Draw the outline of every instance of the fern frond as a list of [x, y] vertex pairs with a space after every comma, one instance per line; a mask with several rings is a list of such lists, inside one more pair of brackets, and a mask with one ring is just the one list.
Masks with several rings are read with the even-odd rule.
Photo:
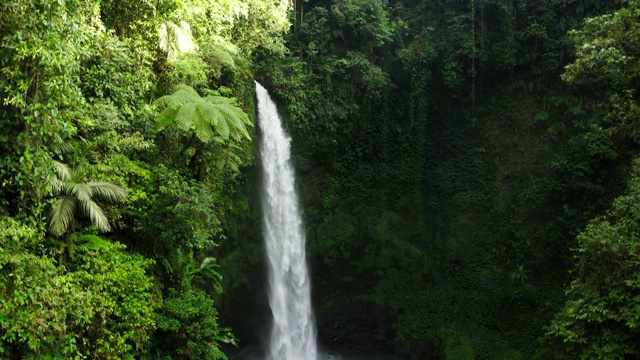
[[240, 171], [239, 168], [241, 161], [241, 160], [236, 154], [231, 151], [227, 152], [226, 164], [230, 166], [233, 171], [238, 172]]
[[198, 104], [196, 107], [197, 114], [194, 120], [193, 125], [194, 130], [198, 138], [205, 143], [209, 142], [212, 136], [214, 136], [213, 129], [209, 122], [210, 120], [207, 116], [207, 112], [201, 108], [202, 104]]
[[159, 25], [158, 30], [158, 47], [167, 54], [167, 60], [171, 61], [177, 58], [180, 53], [189, 53], [193, 52], [198, 48], [191, 33], [190, 25], [186, 21], [181, 21], [179, 25], [169, 21], [166, 22]]
[[196, 90], [192, 88], [192, 87], [185, 84], [179, 84], [174, 87], [174, 93], [182, 91], [188, 95], [189, 96], [195, 99], [201, 99], [200, 95], [198, 94]]
[[179, 107], [187, 103], [199, 101], [201, 98], [197, 92], [188, 85], [180, 84], [174, 87], [174, 92], [171, 94], [162, 96], [154, 101], [152, 104], [157, 107]]
[[179, 27], [176, 27], [175, 31], [178, 48], [182, 53], [190, 53], [195, 52], [197, 47], [194, 39], [192, 35], [190, 25], [185, 21], [181, 21]]
[[232, 54], [224, 49], [223, 49], [219, 47], [215, 47], [212, 51], [211, 54], [221, 63], [234, 70], [236, 66], [235, 61]]
[[223, 106], [221, 105], [216, 108], [222, 113], [227, 123], [227, 126], [231, 125], [236, 131], [234, 131], [234, 139], [235, 137], [238, 141], [240, 137], [235, 135], [239, 133], [243, 135], [248, 139], [251, 139], [244, 125], [246, 121], [248, 124], [248, 117], [243, 111], [236, 107], [230, 106]]
[[167, 53], [171, 52], [170, 51], [170, 42], [169, 35], [167, 27], [167, 23], [162, 23], [159, 25], [158, 32], [158, 44], [159, 48]]
[[169, 95], [165, 95], [155, 100], [152, 104], [157, 107], [165, 107], [167, 106], [177, 108], [187, 103], [194, 102], [199, 99], [195, 97], [186, 90], [180, 89]]
[[219, 134], [222, 139], [227, 140], [228, 140], [230, 131], [226, 120], [222, 112], [220, 112], [219, 106], [218, 108], [217, 106], [213, 108], [214, 112], [219, 119], [218, 124], [216, 128], [216, 132]]
[[219, 104], [227, 104], [233, 106], [229, 100], [228, 98], [221, 96], [214, 95], [210, 95], [206, 97], [203, 99], [209, 103], [216, 105]]
[[216, 136], [215, 135], [212, 139], [212, 140], [215, 144], [222, 145], [226, 142], [225, 141], [223, 138]]
[[173, 125], [178, 111], [178, 107], [167, 107], [160, 113], [156, 119], [156, 120], [158, 124], [158, 129], [161, 130], [168, 126]]
[[[235, 126], [242, 132], [243, 128], [245, 131], [247, 126], [253, 126], [246, 113], [239, 108], [235, 107], [230, 110], [235, 113], [238, 120]], [[247, 132], [246, 136], [249, 136]]]
[[214, 105], [206, 101], [203, 101], [197, 104], [197, 109], [200, 115], [210, 126], [215, 128], [218, 125], [219, 119], [216, 115]]
[[73, 219], [73, 214], [75, 210], [75, 199], [69, 195], [59, 196], [53, 205], [50, 214], [51, 221], [50, 222], [49, 228], [52, 234], [56, 236], [60, 236], [66, 232]]
[[210, 50], [210, 54], [214, 57], [221, 63], [227, 66], [232, 69], [235, 68], [236, 64], [234, 59], [239, 53], [239, 48], [222, 37], [217, 35], [213, 35], [209, 40], [212, 44]]
[[178, 128], [182, 129], [182, 130], [186, 131], [190, 130], [193, 124], [194, 119], [196, 116], [196, 107], [194, 103], [185, 104], [179, 108], [177, 113], [175, 122]]
[[[176, 86], [173, 94], [163, 96], [153, 103], [157, 106], [167, 106], [156, 119], [160, 129], [172, 124], [185, 131], [194, 130], [198, 138], [205, 143], [209, 142], [213, 139], [217, 143], [222, 143], [231, 136], [239, 142], [243, 136], [250, 139], [246, 126], [252, 126], [247, 115], [238, 107], [232, 104], [228, 97], [216, 96], [209, 96], [202, 98], [192, 87], [182, 84]], [[219, 137], [213, 135], [218, 133]]]
[[157, 99], [152, 103], [153, 106], [158, 107], [175, 107], [178, 105], [174, 103], [174, 99], [172, 95], [164, 95]]

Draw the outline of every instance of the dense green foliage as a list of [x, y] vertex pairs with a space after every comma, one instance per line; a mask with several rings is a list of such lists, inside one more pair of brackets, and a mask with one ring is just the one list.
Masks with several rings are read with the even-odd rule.
[[[553, 358], [566, 354], [576, 356], [578, 348], [547, 347], [539, 342], [564, 300], [563, 285], [574, 260], [571, 250], [581, 242], [574, 240], [591, 219], [602, 213], [625, 188], [631, 159], [635, 156], [637, 14], [635, 2], [573, 1], [382, 1], [298, 1], [287, 40], [290, 56], [262, 52], [262, 70], [269, 79], [298, 145], [297, 165], [301, 169], [314, 262], [318, 313], [372, 302], [393, 315], [393, 336], [420, 358]], [[607, 358], [607, 349], [597, 346], [586, 358]], [[617, 333], [625, 344], [634, 343], [627, 328]], [[333, 336], [323, 339], [328, 346], [340, 347]], [[579, 290], [569, 295], [579, 301], [585, 295]], [[614, 15], [596, 16], [626, 6]], [[632, 288], [623, 295], [633, 299]], [[390, 346], [378, 340], [377, 347]]]
[[634, 173], [629, 184], [629, 193], [616, 199], [611, 210], [602, 216], [592, 220], [578, 237], [578, 247], [576, 255], [576, 266], [573, 272], [574, 278], [567, 291], [569, 300], [556, 318], [550, 330], [553, 335], [562, 340], [557, 346], [571, 359], [578, 355], [583, 359], [601, 358], [614, 359], [635, 358], [640, 356], [639, 341], [640, 302], [637, 295], [640, 288], [640, 258], [638, 236], [640, 230], [638, 200], [640, 193], [639, 163], [636, 159], [634, 163]]
[[614, 13], [588, 19], [582, 28], [573, 32], [577, 45], [576, 60], [568, 66], [563, 78], [570, 82], [609, 89], [604, 100], [608, 103], [608, 112], [601, 120], [593, 125], [592, 136], [603, 133], [636, 157], [631, 166], [631, 176], [626, 194], [618, 197], [606, 213], [592, 220], [577, 237], [578, 245], [575, 257], [575, 266], [572, 271], [573, 279], [566, 292], [568, 300], [556, 317], [549, 329], [550, 338], [556, 341], [557, 348], [567, 357], [622, 359], [640, 357], [638, 326], [640, 311], [638, 292], [640, 277], [638, 235], [640, 215], [638, 211], [640, 164], [636, 154], [638, 118], [638, 104], [633, 94], [637, 91], [639, 71], [637, 57], [636, 43], [640, 37], [640, 1], [629, 1], [627, 5]]
[[210, 0], [178, 1], [130, 1], [22, 0], [0, 4], [0, 269], [0, 358], [134, 359], [143, 357], [180, 359], [225, 358], [219, 344], [235, 340], [218, 322], [216, 304], [221, 290], [215, 250], [230, 225], [225, 215], [234, 200], [233, 190], [242, 164], [251, 164], [251, 112], [253, 90], [251, 53], [258, 47], [282, 53], [282, 35], [288, 28], [286, 1]]
[[93, 235], [73, 235], [72, 248], [67, 249], [69, 256], [64, 266], [57, 266], [61, 262], [45, 252], [36, 232], [14, 220], [5, 218], [0, 229], [1, 241], [0, 270], [3, 287], [1, 300], [2, 355], [6, 358], [21, 354], [26, 358], [82, 358], [87, 356], [104, 359], [115, 359], [130, 358], [143, 349], [154, 328], [153, 314], [157, 304], [151, 292], [152, 278], [145, 273], [153, 262], [138, 255], [129, 255], [124, 252], [125, 246]]
[[[637, 94], [639, 84], [640, 2], [636, 0], [456, 1], [414, 0], [190, 0], [139, 1], [19, 0], [0, 5], [0, 358], [224, 359], [220, 343], [237, 343], [233, 334], [218, 322], [229, 321], [241, 343], [258, 339], [267, 318], [253, 151], [254, 76], [272, 91], [291, 133], [308, 234], [320, 342], [326, 349], [390, 349], [419, 358], [466, 359], [634, 358], [640, 356], [638, 333], [638, 203], [640, 116]], [[353, 309], [377, 309], [366, 321], [353, 317]]]

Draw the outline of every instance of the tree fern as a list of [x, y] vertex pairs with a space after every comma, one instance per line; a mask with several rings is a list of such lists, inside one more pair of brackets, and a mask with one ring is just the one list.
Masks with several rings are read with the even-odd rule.
[[53, 195], [58, 197], [52, 206], [50, 214], [50, 223], [49, 228], [52, 234], [57, 236], [61, 236], [73, 225], [75, 212], [79, 209], [83, 215], [88, 216], [93, 224], [101, 231], [110, 231], [110, 226], [108, 220], [102, 209], [94, 200], [99, 200], [112, 203], [120, 201], [126, 197], [126, 192], [118, 186], [107, 182], [79, 182], [73, 181], [74, 174], [66, 164], [57, 161], [53, 161], [57, 176], [53, 179], [52, 189]]
[[202, 50], [201, 52], [209, 63], [217, 63], [228, 67], [235, 70], [236, 64], [235, 60], [239, 55], [239, 50], [237, 46], [231, 43], [224, 38], [218, 35], [210, 35], [201, 42], [202, 46]]
[[168, 22], [160, 24], [158, 30], [158, 47], [167, 54], [167, 60], [171, 61], [176, 59], [180, 53], [194, 53], [197, 47], [195, 41], [192, 36], [190, 27], [188, 23], [182, 20], [179, 24]]
[[235, 152], [242, 150], [237, 146], [231, 144], [228, 148], [218, 148], [214, 153], [216, 156], [216, 160], [215, 164], [217, 169], [221, 170], [225, 167], [230, 167], [234, 172], [239, 172], [239, 167], [241, 163], [241, 159]]
[[169, 126], [175, 126], [186, 131], [192, 130], [201, 141], [207, 143], [211, 141], [222, 142], [232, 139], [239, 142], [244, 138], [251, 139], [246, 127], [251, 125], [247, 115], [239, 108], [233, 105], [227, 97], [213, 95], [202, 98], [192, 87], [182, 84], [175, 87], [174, 93], [160, 97], [153, 103], [157, 108], [164, 108], [156, 119], [160, 129]]

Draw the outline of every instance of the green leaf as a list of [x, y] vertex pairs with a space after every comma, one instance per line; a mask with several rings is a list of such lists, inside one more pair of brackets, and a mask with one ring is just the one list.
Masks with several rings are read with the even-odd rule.
[[220, 139], [227, 140], [231, 137], [239, 142], [242, 137], [250, 139], [246, 126], [251, 125], [247, 115], [239, 108], [231, 104], [228, 98], [220, 96], [208, 96], [203, 98], [192, 88], [183, 84], [176, 86], [173, 94], [163, 96], [153, 103], [158, 107], [166, 107], [160, 113], [156, 119], [159, 128], [163, 128], [169, 125], [175, 126], [185, 131], [193, 130], [198, 138], [203, 142], [207, 143], [214, 139], [214, 132], [220, 135]]
[[60, 236], [66, 232], [70, 224], [73, 220], [73, 216], [75, 209], [75, 199], [69, 195], [59, 196], [53, 205], [50, 216], [51, 219], [49, 227], [52, 234]]

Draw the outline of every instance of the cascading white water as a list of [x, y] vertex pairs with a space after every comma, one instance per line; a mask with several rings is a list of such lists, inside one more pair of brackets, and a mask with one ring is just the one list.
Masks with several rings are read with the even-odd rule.
[[284, 132], [275, 104], [264, 87], [256, 82], [256, 88], [258, 103], [258, 124], [261, 131], [260, 150], [263, 172], [263, 189], [262, 204], [264, 220], [264, 234], [268, 256], [270, 289], [269, 300], [274, 319], [271, 335], [268, 357], [273, 360], [317, 360], [316, 331], [310, 297], [310, 281], [307, 269], [305, 250], [305, 235], [298, 207], [298, 200], [295, 190], [294, 173], [290, 160], [290, 139]]

